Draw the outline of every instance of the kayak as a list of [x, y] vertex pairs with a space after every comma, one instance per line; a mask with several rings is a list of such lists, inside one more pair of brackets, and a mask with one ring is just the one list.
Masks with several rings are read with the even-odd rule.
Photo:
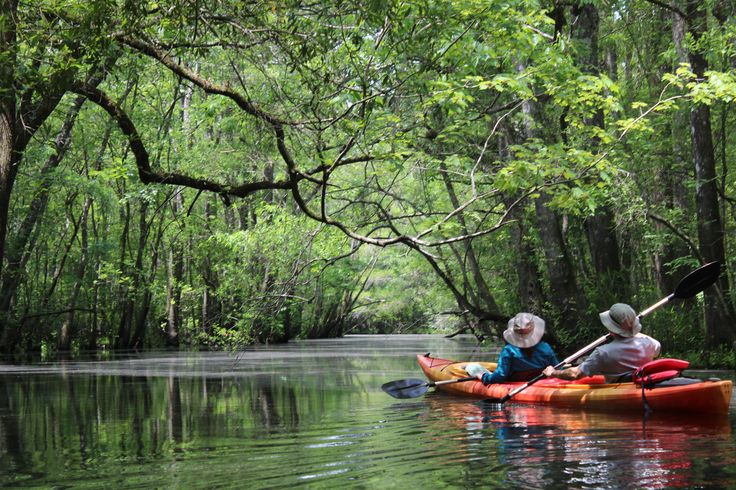
[[[691, 378], [677, 377], [645, 388], [632, 382], [624, 383], [605, 383], [603, 376], [591, 376], [572, 381], [568, 381], [555, 378], [542, 379], [516, 394], [510, 401], [517, 403], [543, 404], [560, 407], [610, 411], [642, 411], [647, 403], [651, 410], [675, 413], [728, 413], [734, 383], [728, 380], [700, 380]], [[438, 389], [449, 393], [465, 395], [486, 399], [500, 399], [516, 388], [522, 386], [524, 382], [514, 382], [485, 385], [477, 380], [436, 385]], [[457, 362], [424, 354], [417, 356], [417, 360], [426, 377], [434, 382], [468, 377], [464, 367], [471, 362]], [[496, 368], [496, 363], [472, 362], [481, 365], [492, 371]]]

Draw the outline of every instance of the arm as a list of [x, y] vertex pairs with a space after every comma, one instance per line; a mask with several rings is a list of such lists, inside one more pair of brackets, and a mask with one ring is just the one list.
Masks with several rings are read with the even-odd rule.
[[511, 373], [511, 363], [512, 357], [508, 349], [505, 347], [501, 352], [497, 361], [497, 368], [492, 373], [483, 375], [482, 379], [481, 379], [484, 385], [506, 381]]
[[584, 376], [584, 374], [579, 367], [575, 366], [566, 369], [560, 370], [556, 370], [553, 366], [549, 366], [543, 370], [543, 374], [548, 377], [552, 377], [557, 378], [568, 380], [575, 380], [580, 378]]
[[600, 367], [606, 355], [604, 352], [604, 348], [599, 347], [594, 350], [580, 365], [560, 370], [556, 370], [552, 365], [544, 369], [543, 374], [548, 377], [553, 377], [568, 380], [575, 380], [585, 376], [589, 376], [601, 372]]

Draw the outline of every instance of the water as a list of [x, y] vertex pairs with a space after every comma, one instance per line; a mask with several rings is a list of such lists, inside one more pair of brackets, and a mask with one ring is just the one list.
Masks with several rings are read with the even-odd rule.
[[736, 402], [727, 416], [676, 417], [609, 414], [511, 404], [502, 406], [430, 392], [416, 399], [394, 400], [379, 389], [383, 382], [422, 376], [413, 355], [428, 352], [451, 359], [495, 360], [495, 353], [479, 352], [472, 338], [447, 339], [437, 336], [353, 336], [336, 340], [294, 342], [284, 346], [254, 348], [238, 353], [155, 353], [133, 354], [104, 361], [83, 361], [22, 365], [0, 364], [0, 488], [402, 488], [654, 488], [736, 488]]

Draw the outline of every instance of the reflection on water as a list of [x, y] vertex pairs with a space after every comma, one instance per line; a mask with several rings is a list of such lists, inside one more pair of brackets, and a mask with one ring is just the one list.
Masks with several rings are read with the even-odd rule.
[[108, 360], [16, 365], [0, 364], [0, 487], [147, 488], [275, 488], [302, 486], [309, 488], [398, 488], [434, 487], [621, 488], [736, 487], [736, 435], [733, 408], [730, 416], [686, 419], [656, 414], [647, 418], [509, 404], [502, 406], [431, 392], [417, 399], [395, 400], [380, 390], [382, 382], [421, 376], [413, 356], [427, 351], [454, 359], [494, 360], [495, 353], [479, 353], [472, 338], [444, 339], [438, 336], [353, 336], [341, 340], [293, 342], [285, 346], [255, 348], [239, 353], [152, 353], [123, 356]]
[[[504, 466], [507, 483], [532, 488], [542, 487], [547, 488], [564, 483], [564, 487], [585, 488], [667, 488], [703, 485], [719, 486], [733, 483], [735, 457], [728, 453], [734, 445], [729, 416], [721, 415], [702, 419], [665, 414], [655, 414], [647, 418], [634, 414], [615, 414], [551, 408], [542, 406], [485, 404], [481, 402], [465, 403], [449, 397], [432, 396], [427, 401], [441, 409], [451, 423], [464, 430], [469, 459], [483, 459], [485, 450], [495, 450], [498, 463]], [[721, 452], [714, 460], [712, 451]], [[708, 461], [708, 466], [700, 466], [701, 461]], [[496, 439], [488, 442], [491, 435]]]

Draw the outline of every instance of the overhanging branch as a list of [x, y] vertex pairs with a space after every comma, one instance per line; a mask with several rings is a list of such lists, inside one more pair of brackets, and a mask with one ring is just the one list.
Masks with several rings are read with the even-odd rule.
[[149, 155], [133, 122], [124, 110], [113, 100], [102, 91], [91, 85], [79, 83], [72, 86], [72, 91], [85, 97], [105, 110], [115, 121], [128, 140], [132, 152], [135, 158], [140, 180], [145, 184], [154, 183], [183, 186], [217, 193], [225, 197], [229, 196], [244, 197], [260, 190], [273, 189], [291, 189], [302, 177], [294, 175], [292, 180], [272, 181], [265, 180], [234, 185], [225, 184], [205, 179], [201, 179], [182, 174], [169, 172], [156, 172], [151, 168]]

